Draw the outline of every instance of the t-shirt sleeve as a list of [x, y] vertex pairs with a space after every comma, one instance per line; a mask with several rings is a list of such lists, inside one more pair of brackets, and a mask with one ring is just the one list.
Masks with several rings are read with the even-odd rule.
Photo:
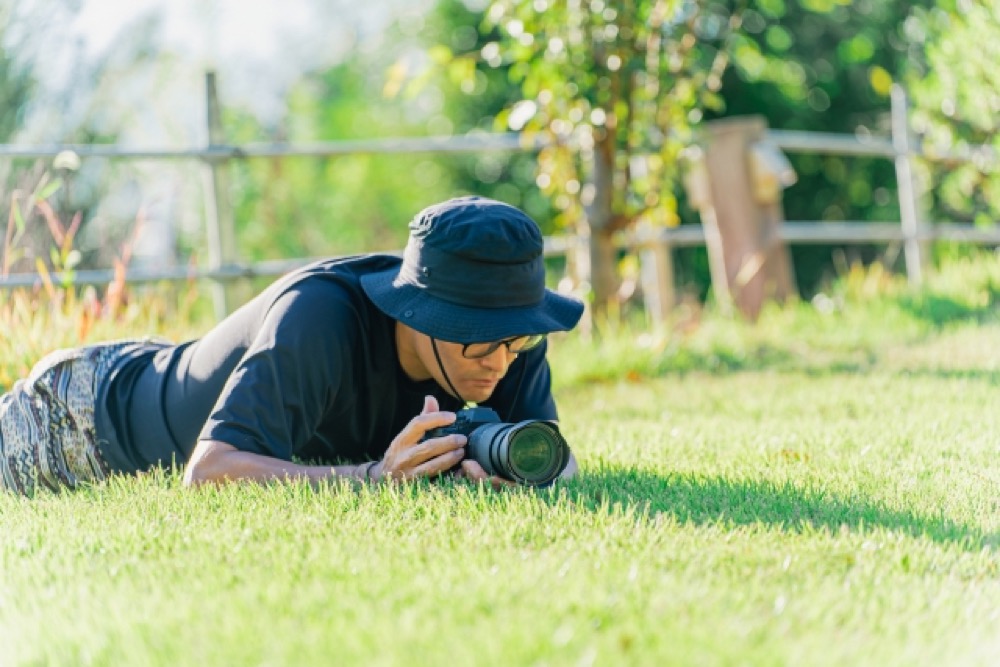
[[494, 394], [484, 405], [493, 408], [504, 421], [515, 422], [531, 419], [556, 420], [558, 415], [555, 403], [551, 393], [551, 374], [546, 355], [547, 341], [538, 347], [522, 354], [512, 363], [505, 378], [498, 386]]
[[242, 450], [288, 460], [313, 436], [324, 415], [350, 379], [350, 350], [360, 335], [357, 316], [347, 297], [337, 285], [320, 281], [306, 281], [292, 288], [276, 299], [265, 315], [258, 332], [226, 383], [200, 435], [201, 440], [219, 440]]

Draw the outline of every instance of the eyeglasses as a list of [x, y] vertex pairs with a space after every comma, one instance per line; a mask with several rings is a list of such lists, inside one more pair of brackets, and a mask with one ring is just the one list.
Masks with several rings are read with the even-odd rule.
[[505, 346], [508, 352], [515, 355], [538, 347], [545, 339], [545, 335], [529, 335], [527, 336], [519, 336], [499, 341], [484, 343], [473, 343], [463, 345], [462, 354], [465, 358], [478, 359], [489, 356], [501, 346]]

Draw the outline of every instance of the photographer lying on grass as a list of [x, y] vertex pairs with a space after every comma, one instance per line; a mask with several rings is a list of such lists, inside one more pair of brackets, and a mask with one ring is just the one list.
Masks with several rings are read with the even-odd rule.
[[[483, 198], [466, 196], [426, 208], [410, 224], [410, 237], [403, 257], [371, 255], [321, 261], [284, 276], [199, 339], [177, 345], [147, 341], [121, 341], [60, 351], [47, 356], [0, 400], [0, 482], [3, 488], [31, 496], [38, 488], [56, 489], [179, 463], [185, 464], [184, 483], [348, 477], [366, 480], [434, 477], [455, 469], [457, 475], [498, 485], [506, 483], [464, 453], [468, 430], [455, 427], [456, 411], [469, 402], [491, 408], [508, 421], [556, 420], [544, 334], [572, 329], [582, 314], [583, 304], [544, 288], [543, 241], [537, 225], [518, 208]], [[503, 425], [506, 448], [520, 431], [522, 468], [538, 467], [556, 444], [565, 452], [555, 474], [572, 475], [577, 466], [554, 427], [527, 427]], [[292, 458], [339, 465], [299, 465]]]

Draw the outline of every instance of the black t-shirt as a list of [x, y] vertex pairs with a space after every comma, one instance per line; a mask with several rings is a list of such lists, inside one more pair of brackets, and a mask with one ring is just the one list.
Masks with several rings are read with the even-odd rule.
[[[393, 438], [422, 410], [424, 395], [433, 394], [443, 410], [458, 410], [461, 404], [433, 381], [414, 382], [405, 376], [399, 364], [395, 340], [395, 322], [372, 304], [360, 286], [359, 276], [399, 266], [400, 260], [393, 256], [372, 255], [321, 261], [284, 276], [198, 340], [155, 350], [130, 361], [117, 373], [108, 394], [110, 432], [101, 436], [103, 453], [114, 469], [129, 472], [186, 461], [199, 439], [221, 440], [241, 450], [280, 458], [324, 462], [359, 462], [381, 458]], [[494, 408], [504, 421], [557, 418], [544, 346], [517, 356], [490, 399], [480, 405]]]

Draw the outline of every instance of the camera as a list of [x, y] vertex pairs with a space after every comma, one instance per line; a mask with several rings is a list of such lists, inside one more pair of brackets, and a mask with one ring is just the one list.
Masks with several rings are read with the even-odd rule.
[[515, 423], [503, 422], [493, 409], [481, 407], [461, 409], [456, 414], [456, 420], [453, 424], [428, 431], [424, 439], [434, 438], [454, 434], [466, 435], [465, 458], [475, 460], [489, 474], [533, 486], [542, 486], [550, 483], [564, 470], [569, 461], [570, 451], [567, 443], [554, 423], [542, 420], [528, 420]]

